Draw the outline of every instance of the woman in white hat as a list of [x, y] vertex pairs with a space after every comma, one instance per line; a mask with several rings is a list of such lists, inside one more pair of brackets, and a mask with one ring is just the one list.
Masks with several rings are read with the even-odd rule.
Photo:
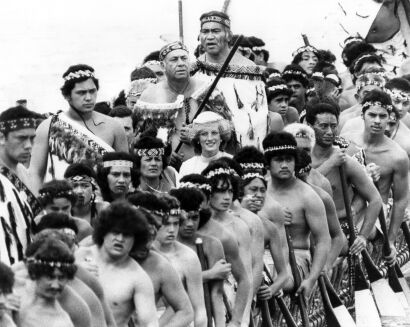
[[181, 164], [180, 171], [180, 177], [190, 174], [196, 173], [199, 174], [206, 168], [211, 161], [224, 157], [232, 157], [231, 155], [223, 151], [224, 145], [228, 142], [231, 137], [232, 131], [232, 127], [231, 123], [218, 114], [210, 111], [206, 111], [198, 115], [189, 129], [188, 136], [194, 147], [196, 155]]

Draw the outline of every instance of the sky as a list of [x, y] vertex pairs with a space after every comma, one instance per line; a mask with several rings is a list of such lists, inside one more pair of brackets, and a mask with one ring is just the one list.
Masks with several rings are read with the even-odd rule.
[[[0, 6], [0, 112], [14, 105], [16, 100], [23, 98], [28, 99], [28, 108], [40, 112], [53, 112], [66, 109], [67, 105], [59, 90], [62, 84], [62, 73], [72, 64], [85, 63], [94, 67], [101, 86], [97, 101], [109, 101], [123, 89], [128, 87], [130, 72], [140, 64], [145, 55], [165, 45], [164, 39], [172, 40], [178, 36], [178, 0], [172, 0], [97, 0], [72, 0], [68, 1], [54, 0], [18, 0], [3, 2]], [[332, 50], [339, 59], [341, 50], [340, 44], [348, 36], [335, 27], [335, 22], [331, 15], [337, 10], [337, 0], [251, 0], [231, 0], [228, 10], [232, 22], [231, 27], [234, 34], [254, 35], [263, 39], [273, 61], [289, 62], [293, 51], [303, 44], [301, 33], [307, 34], [311, 43], [317, 47]], [[222, 8], [224, 0], [183, 0], [183, 13], [184, 41], [192, 51], [196, 47], [199, 28], [199, 16], [204, 12]]]

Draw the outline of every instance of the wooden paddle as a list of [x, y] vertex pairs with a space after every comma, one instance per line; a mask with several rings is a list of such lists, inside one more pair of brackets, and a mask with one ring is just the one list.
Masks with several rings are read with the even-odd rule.
[[[197, 111], [194, 116], [192, 120], [193, 120], [201, 113], [210, 97], [220, 79], [224, 74], [232, 58], [236, 52], [243, 38], [243, 35], [239, 35], [229, 53], [226, 59], [218, 73], [216, 77], [213, 81], [206, 94], [203, 100], [199, 106]], [[175, 152], [178, 153], [178, 152], [182, 146], [183, 142], [179, 142], [179, 143], [175, 149]]]
[[[356, 317], [356, 325], [359, 327], [365, 326], [382, 327], [381, 322], [376, 305], [363, 271], [356, 257], [351, 257], [352, 265], [353, 263], [355, 277], [354, 288], [355, 307]], [[356, 238], [355, 231], [355, 227], [353, 221], [348, 193], [347, 180], [343, 164], [339, 168], [339, 173], [341, 182], [343, 197], [348, 225], [349, 227], [349, 246], [351, 246]]]
[[[285, 226], [285, 230], [289, 251], [289, 262], [294, 280], [295, 290], [299, 288], [302, 282], [297, 266], [296, 259], [294, 251], [293, 244], [288, 227], [289, 226]], [[309, 327], [309, 319], [307, 305], [305, 299], [304, 294], [300, 294], [297, 298], [297, 302], [301, 314], [302, 324], [303, 327]]]
[[[286, 323], [287, 327], [298, 327], [295, 321], [284, 300], [283, 299], [282, 295], [278, 295], [274, 297], [282, 313]], [[264, 272], [264, 277], [268, 285], [274, 284], [273, 283], [273, 279], [270, 273], [268, 268], [264, 264], [264, 269], [263, 274]]]
[[[207, 325], [208, 327], [212, 327], [213, 325], [212, 301], [208, 282], [204, 282], [203, 284], [204, 294], [205, 305], [207, 317]], [[202, 271], [208, 270], [209, 269], [207, 260], [206, 259], [204, 252], [202, 239], [198, 237], [195, 242], [198, 257], [201, 265]]]

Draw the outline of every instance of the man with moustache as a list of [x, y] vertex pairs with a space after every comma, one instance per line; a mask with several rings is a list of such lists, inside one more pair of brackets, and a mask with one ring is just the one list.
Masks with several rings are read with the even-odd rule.
[[[255, 65], [255, 63], [243, 56], [237, 51], [233, 56], [225, 73], [218, 83], [218, 88], [223, 94], [225, 98], [229, 113], [232, 119], [235, 130], [237, 144], [233, 145], [241, 147], [247, 145], [260, 146], [268, 127], [268, 106], [263, 78], [264, 67]], [[192, 67], [192, 72], [195, 76], [208, 83], [217, 75], [230, 52], [230, 44], [233, 36], [230, 28], [231, 22], [229, 16], [222, 12], [218, 11], [211, 11], [201, 15], [200, 20], [200, 29], [199, 38], [201, 45], [205, 52], [198, 59]], [[227, 151], [232, 154], [236, 153], [236, 148], [229, 148]]]
[[408, 180], [409, 160], [407, 154], [397, 143], [390, 139], [385, 135], [386, 125], [393, 115], [397, 118], [397, 111], [394, 111], [391, 100], [389, 95], [381, 91], [373, 90], [364, 98], [362, 106], [362, 112], [364, 124], [364, 130], [356, 134], [351, 140], [363, 148], [362, 153], [366, 164], [372, 163], [378, 166], [380, 170], [380, 177], [378, 181], [380, 195], [385, 205], [387, 203], [391, 189], [393, 196], [393, 202], [392, 213], [388, 233], [388, 238], [392, 253], [386, 258], [387, 264], [393, 264], [395, 260], [396, 250], [394, 245], [408, 202]]
[[61, 179], [68, 165], [83, 160], [90, 160], [95, 164], [100, 163], [105, 152], [118, 151], [129, 151], [124, 130], [121, 125], [112, 118], [94, 111], [99, 86], [99, 82], [94, 73], [94, 69], [87, 65], [81, 64], [69, 67], [63, 75], [64, 83], [61, 89], [62, 94], [69, 105], [68, 111], [59, 113], [50, 117], [41, 123], [37, 130], [30, 167], [30, 172], [33, 182], [33, 191], [37, 193], [45, 179]]
[[139, 246], [146, 243], [149, 237], [149, 227], [144, 213], [125, 202], [116, 202], [103, 210], [95, 227], [93, 237], [95, 245], [85, 248], [80, 248], [75, 255], [79, 262], [95, 264], [97, 277], [102, 285], [118, 327], [126, 327], [131, 317], [135, 313], [137, 326], [158, 326], [156, 315], [153, 286], [149, 277], [139, 264], [130, 257], [130, 253]]
[[[333, 193], [333, 199], [336, 206], [338, 217], [344, 231], [347, 232], [347, 226], [345, 206], [340, 178], [339, 167], [344, 164], [347, 179], [349, 198], [353, 197], [353, 186], [357, 194], [367, 202], [367, 206], [364, 210], [363, 224], [358, 226], [359, 233], [350, 249], [351, 254], [358, 254], [366, 247], [367, 239], [375, 237], [375, 228], [374, 226], [381, 208], [381, 199], [375, 187], [363, 168], [357, 161], [345, 154], [343, 150], [333, 145], [335, 140], [338, 124], [338, 112], [332, 105], [320, 103], [312, 107], [313, 108], [307, 113], [306, 120], [315, 132], [316, 140], [311, 152], [312, 162], [312, 167], [317, 169], [321, 173], [328, 179], [332, 187]], [[356, 225], [360, 222], [355, 221]]]

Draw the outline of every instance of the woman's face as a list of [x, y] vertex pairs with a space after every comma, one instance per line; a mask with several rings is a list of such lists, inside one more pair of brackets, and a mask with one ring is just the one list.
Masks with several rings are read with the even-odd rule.
[[205, 129], [199, 132], [199, 140], [203, 154], [212, 154], [212, 155], [216, 154], [219, 150], [221, 142], [221, 139], [219, 129], [217, 125], [215, 124], [216, 125], [206, 129]]
[[140, 172], [142, 177], [149, 178], [156, 178], [160, 176], [163, 170], [163, 165], [162, 156], [143, 156], [141, 159]]
[[316, 65], [318, 61], [318, 57], [317, 56], [314, 52], [310, 51], [307, 51], [303, 52], [301, 60], [298, 64], [300, 66], [310, 75], [312, 74], [313, 70]]

